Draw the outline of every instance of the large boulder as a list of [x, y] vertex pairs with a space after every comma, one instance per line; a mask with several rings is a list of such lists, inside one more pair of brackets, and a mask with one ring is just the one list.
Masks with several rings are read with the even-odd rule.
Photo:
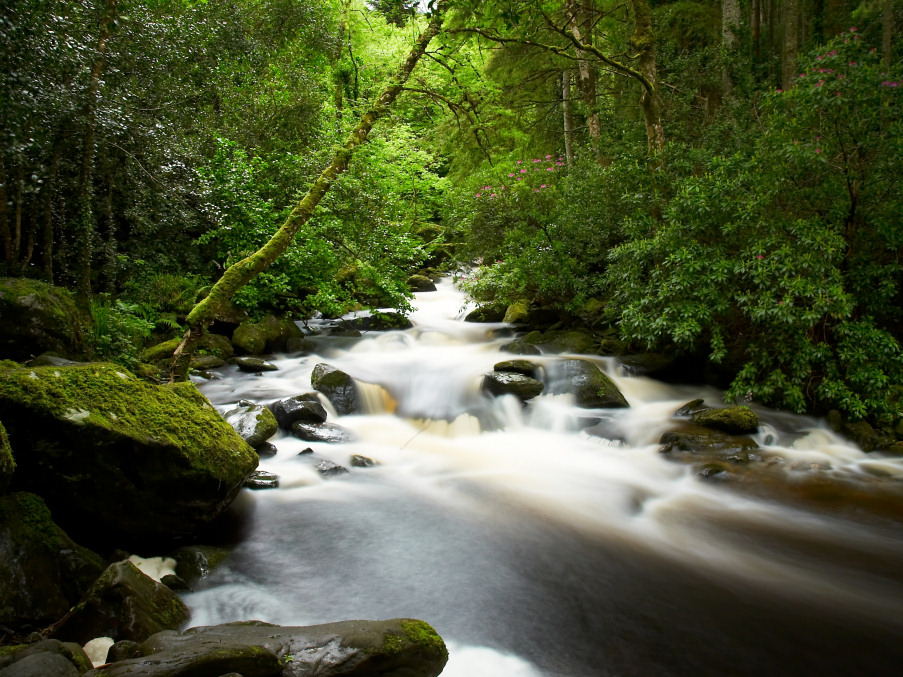
[[343, 319], [341, 322], [344, 327], [352, 330], [363, 331], [378, 331], [401, 330], [412, 328], [414, 324], [406, 317], [400, 313], [392, 311], [379, 311], [371, 314], [349, 319]]
[[406, 283], [412, 292], [434, 292], [438, 290], [434, 282], [429, 278], [423, 275], [412, 275], [407, 279]]
[[733, 463], [746, 463], [750, 461], [750, 454], [759, 448], [757, 443], [749, 437], [732, 435], [716, 430], [693, 425], [684, 425], [677, 429], [665, 432], [661, 437], [659, 452], [671, 459], [689, 462], [706, 462], [725, 461]]
[[231, 503], [247, 475], [257, 467], [258, 457], [190, 382], [161, 386], [146, 383], [114, 364], [96, 363], [78, 366], [29, 368], [0, 371], [0, 414], [17, 457], [16, 484], [45, 496], [58, 521], [73, 534], [80, 525], [85, 533], [143, 541], [157, 537], [167, 539], [187, 536], [207, 525]]
[[523, 324], [529, 322], [530, 302], [524, 299], [513, 302], [506, 310], [503, 321], [510, 324]]
[[518, 373], [510, 372], [495, 371], [484, 375], [481, 386], [482, 390], [493, 396], [499, 396], [507, 394], [514, 395], [522, 401], [527, 401], [541, 394], [544, 387], [542, 382], [529, 376]]
[[569, 393], [574, 395], [578, 406], [586, 408], [625, 408], [630, 406], [615, 384], [594, 363], [580, 359], [572, 359], [559, 362], [554, 364], [555, 377], [554, 381], [555, 386], [551, 392], [558, 393]]
[[693, 412], [690, 416], [691, 422], [696, 425], [721, 431], [730, 434], [751, 434], [757, 432], [759, 423], [757, 415], [747, 407], [741, 406], [735, 406], [721, 409], [711, 408]]
[[225, 413], [224, 418], [241, 437], [246, 443], [255, 448], [277, 433], [278, 427], [276, 418], [268, 408], [252, 403], [239, 403], [238, 407]]
[[163, 632], [153, 636], [142, 644], [143, 657], [117, 663], [87, 673], [86, 677], [158, 677], [215, 675], [238, 673], [248, 677], [269, 677], [275, 675], [287, 677], [365, 677], [378, 675], [385, 677], [438, 677], [449, 658], [443, 641], [431, 626], [421, 621], [409, 619], [393, 619], [382, 621], [347, 621], [307, 627], [283, 627], [255, 621], [191, 628], [183, 633]]
[[335, 443], [341, 443], [353, 441], [354, 437], [353, 433], [348, 429], [338, 425], [329, 423], [309, 423], [301, 421], [296, 421], [290, 427], [291, 432], [294, 436], [306, 441], [314, 442]]
[[249, 355], [261, 355], [266, 351], [267, 339], [267, 333], [266, 328], [254, 323], [246, 322], [240, 325], [235, 330], [232, 336], [232, 343], [239, 351]]
[[304, 339], [304, 334], [298, 326], [291, 319], [284, 317], [280, 317], [270, 314], [261, 319], [257, 325], [263, 329], [266, 340], [266, 350], [269, 352], [283, 352], [287, 350], [287, 345], [290, 340]]
[[15, 467], [14, 459], [5, 429], [0, 421], [0, 493], [5, 492], [11, 483]]
[[188, 621], [190, 612], [180, 598], [165, 585], [144, 574], [131, 561], [125, 560], [110, 565], [95, 582], [82, 599], [54, 628], [54, 635], [58, 638], [83, 644], [97, 637], [109, 637], [115, 640], [142, 641], [162, 630], [176, 630]]
[[352, 377], [346, 373], [328, 364], [320, 363], [314, 367], [311, 377], [311, 384], [313, 388], [327, 397], [339, 415], [361, 413], [361, 398], [357, 387]]
[[19, 278], [0, 278], [0, 356], [19, 361], [50, 351], [64, 357], [79, 359], [85, 356], [84, 328], [88, 322], [87, 318], [78, 310], [72, 295], [69, 291], [39, 281]]
[[505, 309], [498, 308], [494, 308], [490, 306], [481, 306], [469, 312], [466, 316], [464, 321], [475, 323], [492, 323], [503, 322], [505, 315]]
[[59, 619], [79, 600], [103, 570], [103, 562], [99, 556], [77, 544], [53, 522], [50, 511], [41, 498], [33, 494], [22, 492], [0, 498], [0, 625], [9, 627], [25, 624], [42, 625]]
[[289, 430], [296, 421], [311, 423], [324, 423], [328, 416], [326, 409], [322, 406], [316, 393], [308, 393], [277, 401], [270, 405], [279, 427]]
[[30, 645], [14, 646], [8, 654], [0, 656], [0, 674], [4, 677], [75, 677], [89, 670], [92, 666], [90, 660], [79, 644], [51, 639], [45, 639]]
[[515, 373], [530, 377], [535, 379], [539, 374], [541, 369], [537, 364], [528, 360], [518, 359], [513, 360], [508, 360], [496, 363], [492, 369], [497, 372]]

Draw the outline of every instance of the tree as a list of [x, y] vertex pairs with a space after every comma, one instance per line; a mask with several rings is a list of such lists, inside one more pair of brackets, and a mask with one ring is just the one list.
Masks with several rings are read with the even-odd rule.
[[311, 217], [317, 206], [338, 177], [347, 170], [355, 148], [365, 143], [376, 121], [385, 115], [402, 90], [432, 40], [440, 31], [447, 1], [438, 0], [427, 27], [420, 35], [390, 84], [379, 97], [372, 108], [366, 112], [314, 184], [296, 206], [276, 233], [261, 249], [229, 267], [211, 289], [209, 295], [197, 304], [187, 318], [188, 328], [174, 355], [170, 371], [172, 381], [185, 380], [192, 355], [206, 328], [214, 321], [237, 291], [269, 266], [288, 248], [297, 232]]

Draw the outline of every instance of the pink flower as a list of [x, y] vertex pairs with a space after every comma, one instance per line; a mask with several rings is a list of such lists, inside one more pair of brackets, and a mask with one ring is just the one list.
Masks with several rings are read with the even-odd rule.
[[778, 301], [778, 305], [782, 305], [783, 302], [782, 301]]
[[852, 61], [848, 63], [850, 64], [848, 65], [852, 66], [856, 66], [858, 62]]
[[534, 192], [539, 192], [539, 189], [534, 189]]
[[815, 151], [818, 155], [819, 154], [822, 152], [820, 148], [816, 148]]
[[549, 167], [545, 170], [548, 171], [554, 171], [554, 167]]
[[546, 184], [541, 184], [540, 188], [546, 188]]
[[550, 154], [545, 156], [545, 159], [550, 159], [552, 158], [552, 154], [551, 156]]
[[822, 55], [818, 55], [816, 58], [817, 60], [821, 60], [823, 57]]
[[837, 96], [841, 96], [841, 92], [837, 91], [835, 95]]
[[477, 192], [476, 197], [481, 197], [482, 193], [478, 193]]
[[776, 92], [780, 94], [781, 93], [784, 91], [781, 89], [777, 89]]
[[534, 159], [533, 162], [536, 163], [540, 162], [542, 160], [538, 159]]
[[507, 176], [512, 177], [514, 176], [514, 173], [508, 173], [510, 174]]
[[816, 85], [817, 87], [821, 87], [824, 83], [825, 82], [824, 80], [820, 80]]
[[875, 49], [874, 47], [870, 49], [870, 53], [874, 53], [876, 51], [876, 47]]
[[516, 164], [521, 164], [522, 162], [522, 160], [518, 160], [517, 159]]
[[517, 177], [517, 181], [521, 181], [522, 179], [522, 177]]
[[806, 76], [806, 73], [804, 72], [799, 75], [800, 78], [802, 78]]
[[849, 30], [851, 32], [856, 32], [857, 28], [854, 26], [852, 27], [850, 27]]
[[764, 256], [760, 254], [756, 258], [760, 260], [764, 258]]
[[521, 168], [520, 173], [526, 173], [527, 171], [527, 169], [522, 169]]
[[496, 195], [497, 194], [493, 193], [492, 192], [491, 197], [496, 197]]

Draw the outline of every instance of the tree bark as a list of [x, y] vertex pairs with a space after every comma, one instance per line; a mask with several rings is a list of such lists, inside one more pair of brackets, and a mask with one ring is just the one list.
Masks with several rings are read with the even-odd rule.
[[77, 260], [77, 295], [83, 303], [87, 300], [91, 291], [91, 268], [93, 225], [94, 218], [92, 204], [92, 179], [95, 149], [96, 108], [112, 25], [118, 15], [118, 0], [107, 0], [107, 8], [101, 23], [96, 53], [92, 66], [85, 107], [85, 129], [79, 178], [76, 194], [76, 241], [78, 249]]
[[171, 382], [186, 380], [192, 356], [205, 330], [217, 317], [236, 292], [273, 263], [290, 245], [295, 235], [311, 217], [316, 207], [334, 182], [347, 168], [355, 148], [365, 142], [376, 121], [385, 115], [401, 91], [432, 39], [439, 33], [447, 0], [440, 0], [427, 27], [419, 37], [391, 83], [376, 101], [372, 109], [365, 114], [350, 134], [344, 146], [337, 151], [332, 161], [323, 171], [318, 179], [292, 211], [277, 232], [256, 252], [230, 266], [213, 286], [208, 296], [197, 304], [187, 317], [188, 328], [174, 354], [170, 370]]
[[[601, 161], [600, 139], [601, 135], [601, 126], [596, 104], [596, 78], [590, 63], [584, 50], [577, 48], [576, 53], [578, 60], [578, 87], [580, 91], [586, 108], [587, 122], [591, 146], [597, 163]], [[567, 9], [569, 16], [569, 29], [578, 43], [592, 44], [591, 36], [584, 6], [580, 4], [575, 0], [568, 0]]]
[[786, 90], [791, 88], [797, 76], [797, 60], [799, 45], [799, 33], [798, 29], [799, 13], [799, 0], [783, 0], [783, 30], [782, 53], [782, 87]]
[[655, 53], [655, 41], [652, 24], [652, 15], [649, 0], [631, 0], [634, 17], [634, 31], [629, 44], [637, 50], [637, 68], [649, 84], [644, 89], [640, 102], [643, 112], [646, 129], [649, 155], [658, 156], [664, 151], [664, 133], [661, 115], [661, 105], [657, 89], [657, 73]]
[[727, 59], [722, 68], [722, 87], [725, 96], [730, 96], [733, 91], [733, 81], [729, 64], [735, 60], [731, 57], [736, 53], [739, 42], [737, 33], [741, 23], [741, 13], [739, 0], [722, 0], [722, 45], [726, 53]]
[[8, 206], [8, 194], [7, 190], [8, 178], [4, 159], [0, 155], [0, 238], [2, 240], [4, 251], [4, 259], [7, 264], [12, 264], [14, 260], [12, 237], [9, 225]]
[[751, 23], [752, 47], [754, 60], [758, 64], [760, 57], [760, 36], [761, 0], [752, 0], [751, 11]]
[[882, 61], [885, 67], [890, 67], [892, 63], [893, 32], [895, 15], [894, 10], [894, 0], [884, 0], [882, 34]]
[[569, 71], [563, 71], [561, 81], [562, 93], [563, 125], [565, 148], [565, 155], [568, 168], [571, 169], [574, 161], [573, 144], [573, 133], [572, 110], [570, 97], [571, 81], [571, 76]]
[[49, 166], [47, 180], [42, 189], [43, 193], [43, 216], [42, 249], [42, 276], [45, 281], [53, 284], [53, 267], [54, 259], [53, 250], [55, 242], [53, 220], [53, 198], [57, 177], [62, 145], [58, 135], [54, 140]]

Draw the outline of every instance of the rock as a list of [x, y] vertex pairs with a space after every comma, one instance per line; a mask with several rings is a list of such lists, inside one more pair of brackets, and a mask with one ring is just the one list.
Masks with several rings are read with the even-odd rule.
[[590, 332], [585, 330], [571, 330], [569, 331], [556, 332], [546, 342], [555, 352], [575, 353], [597, 353], [598, 343]]
[[313, 341], [304, 337], [299, 337], [297, 338], [289, 338], [286, 342], [286, 352], [291, 353], [297, 353], [308, 354], [313, 353], [316, 347]]
[[709, 408], [694, 412], [690, 417], [691, 422], [696, 425], [732, 434], [750, 434], [758, 431], [758, 416], [747, 407], [738, 406], [720, 409]]
[[698, 398], [687, 403], [676, 410], [673, 414], [674, 417], [689, 417], [697, 413], [705, 411], [712, 408], [704, 404], [704, 399]]
[[349, 473], [348, 469], [331, 461], [323, 461], [315, 466], [315, 468], [319, 474], [325, 478], [333, 477]]
[[77, 360], [85, 357], [84, 329], [91, 321], [78, 310], [73, 296], [69, 291], [35, 280], [20, 278], [0, 278], [0, 356], [18, 361], [24, 361], [36, 355], [50, 351], [60, 356]]
[[228, 361], [236, 365], [240, 371], [247, 373], [258, 373], [278, 370], [277, 366], [261, 358], [255, 357], [241, 356], [243, 357], [234, 357]]
[[555, 386], [551, 391], [557, 394], [562, 393], [569, 393], [574, 395], [578, 406], [586, 408], [625, 408], [630, 406], [615, 384], [594, 363], [581, 359], [562, 360], [554, 364]]
[[141, 647], [140, 643], [129, 640], [120, 640], [112, 645], [108, 651], [107, 660], [111, 663], [127, 660], [141, 656]]
[[119, 662], [97, 672], [96, 677], [170, 677], [218, 676], [231, 671], [249, 677], [268, 677], [281, 674], [285, 677], [363, 677], [378, 675], [388, 677], [438, 677], [447, 662], [448, 653], [443, 641], [427, 623], [411, 619], [394, 619], [383, 621], [347, 621], [307, 627], [283, 627], [255, 621], [191, 628], [183, 633], [165, 632], [153, 636], [142, 644], [142, 658]]
[[520, 355], [538, 355], [542, 354], [539, 348], [532, 344], [516, 340], [500, 347], [500, 351]]
[[9, 667], [0, 671], [0, 677], [77, 677], [80, 673], [72, 663], [63, 656], [52, 653], [38, 653], [22, 657]]
[[365, 331], [377, 331], [400, 330], [408, 329], [413, 327], [413, 323], [403, 315], [399, 313], [390, 311], [379, 311], [372, 314], [350, 319], [343, 319], [342, 322], [345, 327], [350, 330]]
[[433, 292], [437, 291], [436, 286], [430, 278], [422, 275], [412, 275], [407, 279], [406, 283], [412, 292]]
[[234, 349], [231, 342], [228, 337], [207, 331], [202, 337], [198, 345], [199, 349], [206, 352], [208, 355], [220, 358], [226, 362], [234, 356]]
[[876, 450], [884, 451], [896, 442], [891, 435], [876, 430], [865, 420], [851, 421], [843, 417], [840, 412], [833, 410], [827, 416], [828, 422], [834, 430], [851, 440], [867, 453]]
[[[77, 669], [77, 675], [90, 669], [92, 665], [88, 656], [79, 644], [68, 642], [61, 642], [55, 639], [44, 639], [40, 633], [32, 633], [28, 638], [34, 637], [34, 642], [28, 644], [0, 647], [0, 675], [10, 674], [2, 669], [36, 655], [54, 655], [62, 658]], [[35, 672], [40, 677], [55, 677], [56, 672], [46, 673]], [[62, 666], [61, 662], [55, 664]], [[33, 674], [29, 672], [21, 674]]]
[[141, 353], [140, 358], [141, 362], [154, 363], [165, 361], [171, 361], [175, 351], [181, 342], [181, 338], [176, 337], [150, 347], [146, 349]]
[[69, 365], [79, 364], [79, 362], [60, 357], [52, 353], [43, 353], [29, 362], [29, 366], [71, 366]]
[[680, 367], [676, 363], [675, 357], [659, 353], [638, 353], [638, 354], [621, 355], [620, 361], [628, 374], [636, 376], [644, 376], [669, 381], [673, 379]]
[[269, 352], [283, 352], [287, 350], [288, 342], [290, 340], [304, 339], [304, 334], [294, 321], [286, 317], [280, 317], [270, 314], [261, 319], [257, 326], [261, 328], [264, 332], [266, 343], [265, 349]]
[[279, 479], [277, 475], [267, 471], [256, 470], [249, 475], [244, 484], [245, 487], [253, 490], [270, 489], [278, 488], [279, 484]]
[[0, 494], [4, 493], [9, 487], [11, 483], [15, 468], [14, 458], [11, 447], [9, 443], [6, 431], [0, 421]]
[[277, 447], [273, 443], [265, 442], [255, 447], [255, 450], [260, 457], [269, 457], [277, 455], [278, 451]]
[[182, 578], [174, 574], [166, 574], [161, 578], [160, 582], [174, 592], [185, 592], [190, 590], [189, 584]]
[[229, 551], [224, 548], [213, 546], [194, 545], [196, 546], [184, 546], [179, 548], [172, 553], [172, 557], [176, 560], [176, 574], [191, 584], [195, 583], [206, 578], [213, 570], [227, 558]]
[[259, 464], [257, 455], [224, 420], [190, 382], [159, 386], [146, 383], [114, 364], [96, 363], [79, 366], [27, 368], [0, 372], [0, 404], [11, 445], [16, 451], [16, 479], [20, 487], [42, 493], [61, 525], [75, 535], [77, 526], [94, 539], [131, 538], [142, 544], [155, 537], [169, 539], [187, 536], [207, 525], [231, 503], [247, 475]]
[[464, 319], [465, 322], [480, 323], [497, 323], [504, 321], [505, 311], [502, 309], [494, 308], [490, 306], [481, 306], [467, 313]]
[[253, 447], [258, 447], [278, 432], [277, 419], [269, 409], [261, 405], [248, 404], [231, 410], [224, 414], [224, 418], [246, 443]]
[[236, 328], [232, 336], [232, 343], [238, 352], [250, 355], [258, 355], [262, 354], [266, 351], [267, 337], [265, 329], [259, 325], [248, 322], [244, 322]]
[[315, 392], [277, 401], [269, 406], [279, 426], [284, 429], [289, 430], [294, 422], [299, 421], [310, 423], [322, 423], [326, 421], [328, 415]]
[[727, 472], [727, 468], [723, 465], [718, 463], [708, 463], [703, 466], [697, 474], [697, 476], [703, 479], [708, 479]]
[[189, 366], [193, 369], [202, 371], [206, 370], [213, 369], [223, 366], [225, 364], [225, 360], [214, 355], [209, 355], [201, 354], [193, 356]]
[[361, 413], [361, 401], [358, 389], [352, 377], [330, 365], [321, 363], [314, 367], [311, 377], [312, 387], [327, 397], [339, 415]]
[[316, 424], [297, 421], [291, 425], [291, 433], [295, 436], [305, 441], [331, 443], [341, 443], [353, 441], [354, 435], [347, 429], [339, 425], [328, 423]]
[[523, 299], [514, 302], [506, 309], [503, 322], [510, 324], [523, 324], [529, 322], [530, 301]]
[[493, 368], [495, 372], [517, 373], [532, 378], [536, 378], [540, 371], [540, 367], [536, 364], [527, 360], [507, 360], [495, 364]]
[[370, 468], [374, 467], [379, 464], [372, 459], [359, 455], [351, 455], [351, 463], [352, 467], [365, 468]]
[[116, 640], [126, 639], [134, 641], [141, 641], [163, 630], [177, 629], [189, 619], [189, 610], [174, 592], [167, 587], [145, 575], [128, 560], [111, 564], [90, 588], [84, 597], [55, 628], [54, 633], [58, 638], [83, 644], [96, 637], [110, 637]]
[[719, 431], [686, 424], [680, 429], [664, 433], [660, 439], [662, 446], [658, 452], [679, 460], [699, 460], [698, 457], [712, 460], [727, 461], [733, 463], [745, 463], [750, 461], [750, 452], [758, 448], [756, 442], [748, 437], [733, 436]]
[[36, 495], [22, 492], [0, 497], [0, 626], [19, 626], [23, 624], [41, 625], [57, 620], [79, 600], [103, 570], [103, 562], [98, 555], [78, 545], [52, 521], [50, 512], [42, 499]]
[[516, 396], [522, 401], [527, 401], [539, 395], [544, 387], [542, 382], [519, 373], [505, 372], [493, 372], [483, 376], [481, 389], [493, 396], [499, 396], [509, 394]]
[[297, 456], [302, 456], [309, 455], [314, 453], [312, 448], [308, 447], [298, 452]]

